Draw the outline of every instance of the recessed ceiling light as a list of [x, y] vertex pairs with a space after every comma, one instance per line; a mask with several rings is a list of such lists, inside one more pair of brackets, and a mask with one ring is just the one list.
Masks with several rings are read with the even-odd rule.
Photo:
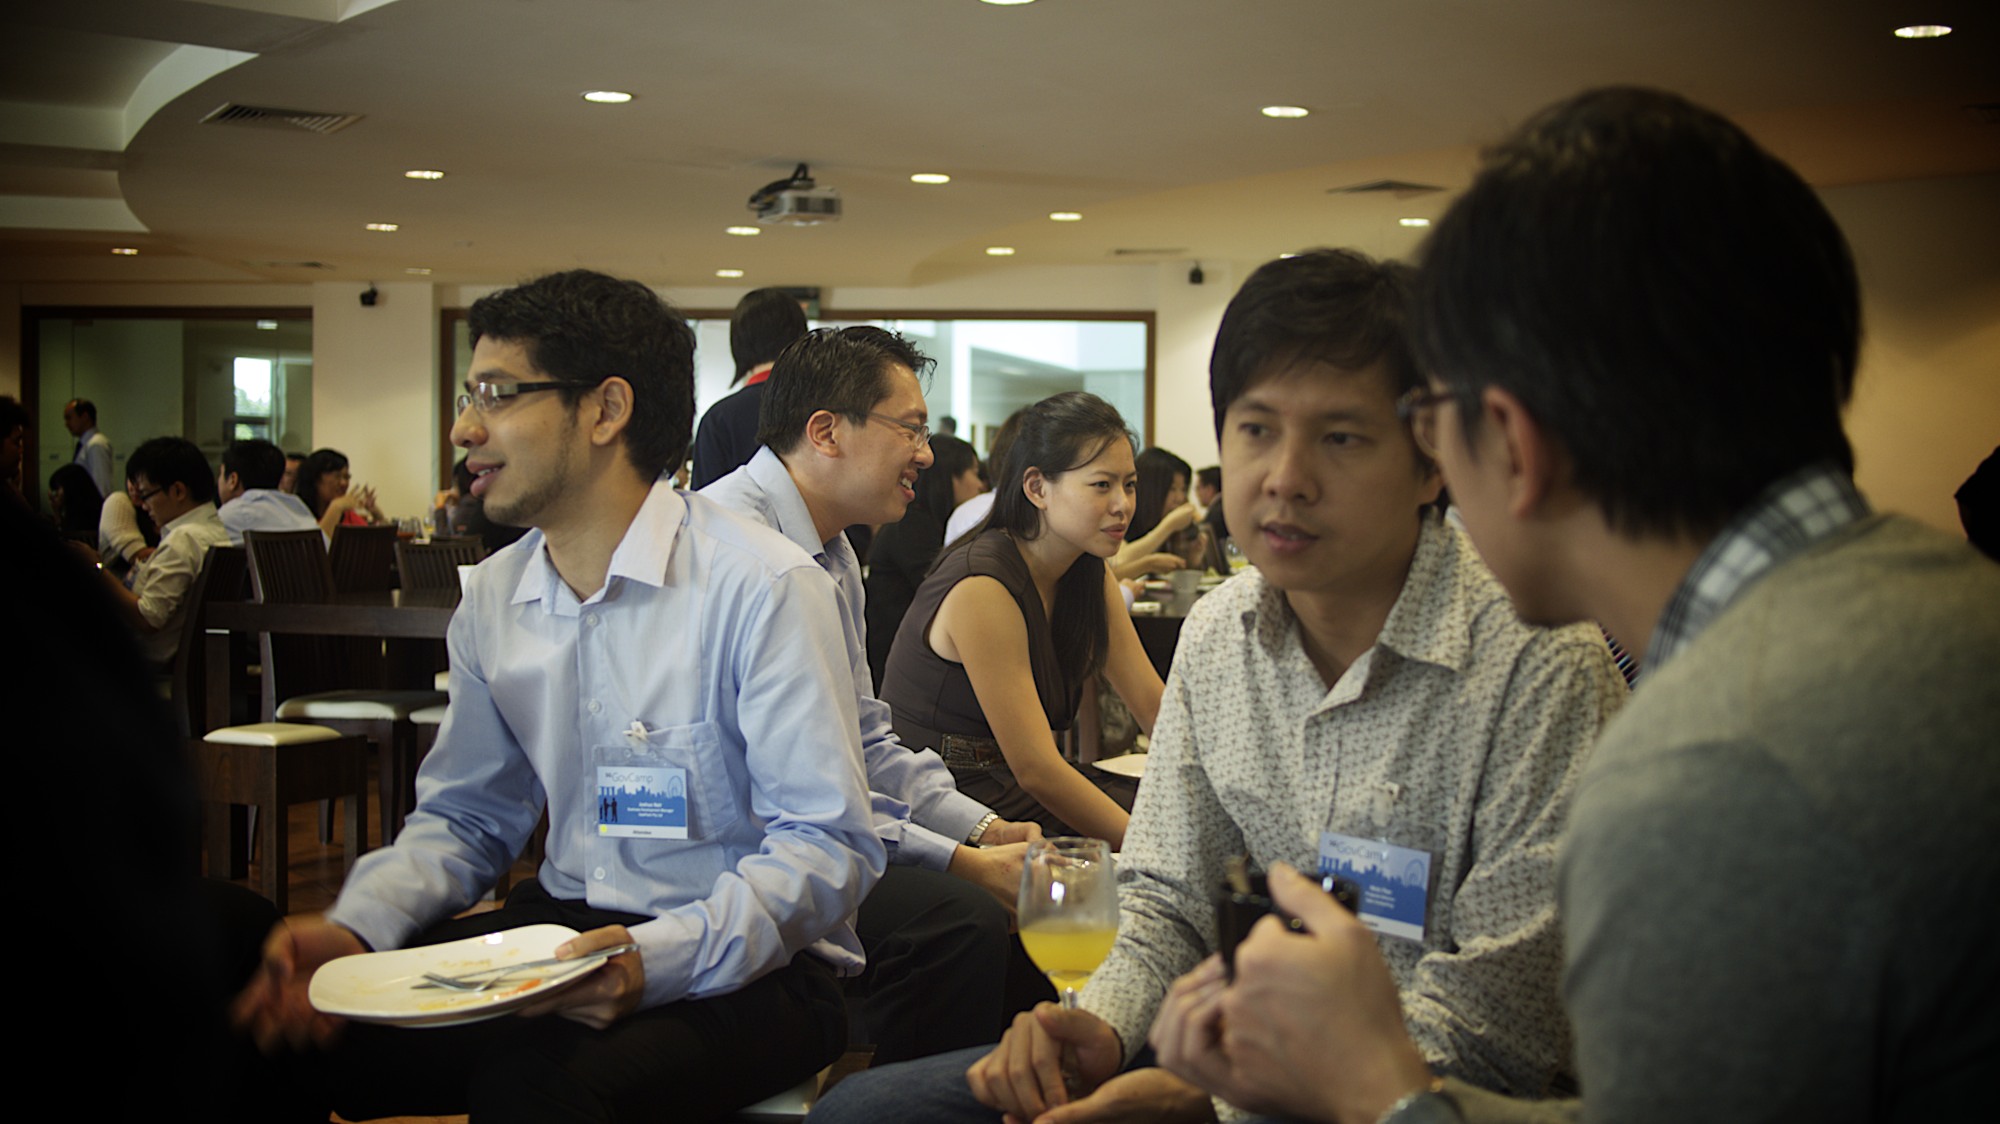
[[622, 104], [633, 100], [633, 95], [627, 92], [607, 90], [594, 90], [582, 93], [582, 98], [587, 101], [599, 104]]
[[729, 235], [746, 237], [757, 236], [761, 234], [761, 228], [756, 226], [739, 226], [728, 226], [725, 231]]
[[990, 246], [985, 249], [985, 253], [991, 256], [1010, 256], [1015, 254], [1015, 248], [1010, 246]]
[[1400, 226], [1407, 227], [1419, 228], [1431, 226], [1431, 220], [1428, 218], [1418, 217], [1406, 217], [1398, 219]]
[[720, 278], [739, 278], [744, 276], [744, 271], [740, 269], [723, 268], [715, 270], [715, 275]]
[[1273, 105], [1263, 107], [1260, 111], [1263, 115], [1271, 118], [1288, 119], [1301, 118], [1308, 115], [1309, 109], [1297, 106]]
[[1079, 221], [1083, 218], [1079, 212], [1059, 211], [1057, 212], [1051, 212], [1048, 217], [1053, 221], [1064, 222], [1072, 222]]
[[404, 271], [408, 275], [427, 276], [432, 273], [432, 269], [427, 267], [406, 267]]
[[1034, 0], [981, 0], [985, 3], [997, 6], [1014, 6], [1026, 4], [1034, 2]]
[[1898, 37], [1909, 39], [1938, 38], [1949, 34], [1954, 30], [1949, 26], [1941, 25], [1911, 25], [1895, 29], [1894, 34]]
[[430, 181], [440, 180], [445, 177], [446, 173], [440, 170], [432, 169], [410, 169], [403, 173], [405, 178]]
[[1295, 253], [1282, 253], [1278, 256], [1282, 259], [1291, 259], [1299, 256]]
[[274, 319], [260, 319], [255, 322], [255, 327], [260, 330], [277, 330], [279, 322]]
[[139, 253], [138, 249], [133, 247], [113, 247], [110, 252], [115, 255], [126, 256], [133, 256]]
[[365, 224], [365, 229], [376, 232], [396, 232], [399, 228], [399, 224], [372, 222]]
[[938, 173], [917, 173], [910, 176], [912, 182], [932, 185], [950, 183], [950, 175]]

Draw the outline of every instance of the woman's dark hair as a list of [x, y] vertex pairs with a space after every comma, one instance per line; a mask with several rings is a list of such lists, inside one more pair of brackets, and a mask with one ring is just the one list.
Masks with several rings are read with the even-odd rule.
[[345, 455], [331, 448], [322, 448], [312, 453], [301, 463], [295, 479], [294, 490], [297, 498], [304, 502], [315, 518], [323, 516], [326, 504], [319, 498], [319, 481], [322, 476], [335, 473], [348, 467], [350, 462]]
[[103, 498], [90, 474], [80, 465], [72, 463], [60, 466], [52, 474], [48, 482], [50, 493], [60, 489], [64, 497], [59, 529], [65, 537], [79, 537], [93, 545], [97, 542]]
[[[1034, 541], [1043, 531], [1044, 513], [1028, 500], [1022, 486], [1028, 469], [1035, 468], [1049, 481], [1089, 464], [1116, 440], [1136, 447], [1136, 442], [1117, 408], [1091, 393], [1075, 391], [1054, 395], [1017, 412], [1017, 427], [1003, 463], [994, 474], [994, 504], [980, 530], [1003, 528], [1018, 542]], [[1108, 647], [1108, 627], [1104, 610], [1105, 562], [1086, 552], [1060, 577], [1049, 616], [1059, 665], [1068, 681], [1079, 682], [1098, 671]], [[946, 553], [967, 547], [978, 536], [975, 531], [951, 546]]]
[[1151, 531], [1165, 515], [1165, 500], [1175, 475], [1180, 475], [1184, 490], [1192, 481], [1192, 469], [1185, 460], [1161, 448], [1151, 447], [1139, 453], [1135, 461], [1137, 477], [1133, 514], [1127, 530], [1128, 541]]
[[969, 443], [955, 437], [944, 435], [933, 435], [929, 440], [934, 459], [932, 465], [922, 471], [916, 485], [916, 496], [912, 506], [921, 509], [934, 517], [941, 527], [947, 522], [955, 504], [955, 479], [978, 465], [977, 454]]

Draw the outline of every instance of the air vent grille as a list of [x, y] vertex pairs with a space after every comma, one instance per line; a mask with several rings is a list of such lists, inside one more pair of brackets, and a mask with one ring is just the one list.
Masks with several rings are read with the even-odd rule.
[[1379, 180], [1327, 189], [1329, 194], [1391, 194], [1400, 200], [1442, 191], [1444, 187], [1396, 180]]
[[1187, 248], [1115, 248], [1111, 251], [1114, 256], [1185, 256], [1188, 252]]
[[201, 120], [203, 124], [304, 130], [323, 135], [334, 133], [362, 119], [364, 115], [331, 113], [244, 105], [230, 103], [219, 107]]
[[332, 270], [334, 266], [329, 263], [311, 260], [301, 261], [254, 261], [244, 263], [254, 268], [283, 269]]

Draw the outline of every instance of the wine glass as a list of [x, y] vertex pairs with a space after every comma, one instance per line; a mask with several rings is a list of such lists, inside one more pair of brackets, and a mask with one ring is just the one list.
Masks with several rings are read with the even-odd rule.
[[1115, 940], [1118, 921], [1117, 893], [1110, 845], [1102, 840], [1079, 837], [1052, 837], [1031, 842], [1024, 863], [1018, 903], [1019, 936], [1028, 953], [1060, 992], [1063, 1008], [1076, 1008], [1078, 991], [1107, 956]]

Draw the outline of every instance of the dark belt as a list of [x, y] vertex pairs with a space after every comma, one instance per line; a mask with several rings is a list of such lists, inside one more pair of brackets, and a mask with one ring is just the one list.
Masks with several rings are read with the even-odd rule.
[[965, 735], [943, 734], [940, 738], [939, 751], [943, 761], [950, 768], [988, 768], [1007, 765], [996, 739]]

